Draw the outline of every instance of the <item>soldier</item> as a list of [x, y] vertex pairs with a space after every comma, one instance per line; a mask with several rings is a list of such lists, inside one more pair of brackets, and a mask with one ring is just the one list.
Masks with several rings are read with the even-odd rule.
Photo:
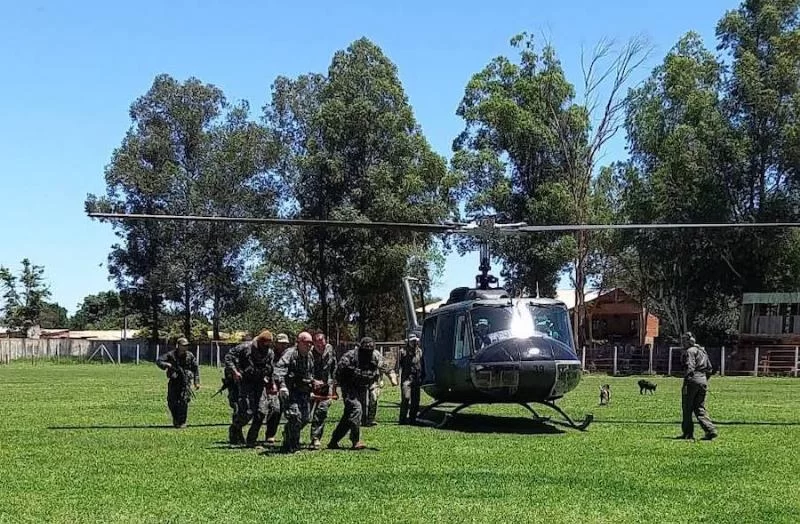
[[[229, 431], [229, 440], [232, 445], [245, 444], [249, 447], [255, 447], [260, 429], [268, 413], [267, 392], [272, 385], [273, 379], [273, 334], [269, 331], [265, 330], [256, 337], [253, 341], [239, 345], [228, 353], [225, 357], [225, 366], [232, 376], [234, 381], [238, 384], [238, 397], [232, 422]], [[252, 421], [245, 441], [242, 431], [243, 426]]]
[[378, 401], [384, 385], [383, 378], [384, 375], [388, 376], [392, 385], [397, 387], [398, 383], [394, 369], [392, 369], [386, 364], [380, 351], [376, 349], [375, 351], [379, 364], [379, 375], [375, 381], [370, 385], [368, 392], [365, 409], [363, 409], [363, 416], [362, 424], [369, 427], [377, 425], [376, 418], [377, 413]]
[[331, 401], [330, 397], [335, 395], [336, 356], [333, 347], [327, 343], [325, 334], [318, 330], [314, 336], [314, 349], [311, 354], [313, 362], [314, 394], [323, 398], [314, 401], [313, 412], [311, 423], [311, 432], [312, 448], [319, 449], [324, 431], [324, 427]]
[[397, 360], [396, 367], [401, 379], [401, 396], [399, 420], [399, 424], [415, 424], [419, 409], [420, 397], [420, 387], [425, 375], [423, 355], [417, 335], [413, 333], [408, 336], [406, 347], [400, 350]]
[[192, 384], [196, 390], [200, 388], [199, 368], [194, 356], [188, 350], [188, 340], [182, 337], [177, 340], [177, 348], [160, 356], [156, 363], [159, 368], [166, 371], [166, 375], [169, 379], [167, 391], [167, 404], [172, 416], [174, 428], [185, 428], [188, 414], [188, 405], [192, 395]]
[[277, 366], [281, 369], [279, 373], [279, 394], [286, 404], [284, 434], [281, 451], [293, 453], [300, 449], [300, 437], [302, 429], [309, 421], [311, 394], [313, 386], [313, 360], [309, 354], [312, 344], [312, 338], [309, 332], [302, 332], [297, 336], [296, 347], [286, 351]]
[[342, 390], [345, 406], [343, 415], [335, 429], [328, 447], [330, 449], [339, 449], [339, 442], [349, 431], [353, 449], [364, 449], [365, 445], [360, 439], [360, 429], [362, 414], [362, 400], [367, 396], [369, 387], [376, 380], [380, 373], [378, 356], [374, 349], [374, 341], [369, 337], [364, 337], [357, 348], [349, 351], [340, 359], [337, 368], [337, 381]]
[[703, 440], [712, 440], [717, 437], [717, 430], [709, 418], [705, 406], [705, 402], [708, 386], [708, 380], [712, 371], [711, 362], [704, 348], [697, 345], [694, 337], [690, 331], [681, 336], [681, 342], [684, 349], [682, 357], [685, 372], [682, 393], [682, 435], [677, 439], [693, 439], [693, 433], [694, 427], [692, 419], [692, 413], [696, 416], [701, 427], [705, 433]]
[[[269, 446], [275, 443], [275, 437], [283, 413], [286, 407], [278, 394], [277, 386], [275, 384], [268, 392], [267, 400], [269, 408], [269, 414], [266, 423], [266, 442]], [[284, 372], [278, 365], [289, 345], [289, 337], [284, 333], [280, 333], [275, 337], [274, 358], [274, 373], [276, 384], [279, 378], [276, 378]]]

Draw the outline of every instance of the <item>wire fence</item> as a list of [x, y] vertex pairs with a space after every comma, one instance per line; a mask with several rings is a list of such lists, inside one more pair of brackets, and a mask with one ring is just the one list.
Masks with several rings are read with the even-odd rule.
[[[34, 339], [6, 338], [0, 340], [0, 364], [8, 364], [12, 361], [95, 362], [115, 364], [128, 363], [154, 363], [162, 353], [173, 349], [174, 345], [153, 344], [139, 340], [108, 341], [71, 339]], [[643, 375], [652, 374], [677, 376], [682, 375], [681, 348], [673, 346], [631, 346], [606, 345], [580, 349], [578, 353], [585, 372], [618, 375]], [[776, 346], [737, 349], [723, 347], [706, 347], [716, 373], [723, 376], [797, 376], [800, 365], [800, 352], [797, 346]], [[201, 365], [223, 367], [225, 355], [237, 344], [221, 342], [206, 342], [190, 346], [190, 350]], [[404, 344], [401, 340], [375, 343], [387, 366], [394, 367], [399, 350]], [[337, 358], [354, 347], [354, 343], [342, 343], [335, 347]]]
[[[114, 341], [50, 338], [42, 339], [0, 338], [0, 364], [8, 364], [12, 361], [27, 361], [34, 363], [42, 361], [59, 362], [93, 362], [113, 364], [130, 363], [136, 364], [147, 363], [155, 363], [161, 354], [174, 349], [175, 345], [153, 344], [140, 340], [128, 340]], [[209, 365], [215, 367], [223, 367], [225, 355], [238, 343], [214, 342], [203, 343], [190, 345], [189, 350], [195, 357], [200, 365]], [[399, 348], [403, 346], [404, 342], [380, 342], [375, 345], [383, 356], [385, 363], [393, 368]], [[335, 347], [337, 358], [353, 347], [355, 343], [343, 343]]]

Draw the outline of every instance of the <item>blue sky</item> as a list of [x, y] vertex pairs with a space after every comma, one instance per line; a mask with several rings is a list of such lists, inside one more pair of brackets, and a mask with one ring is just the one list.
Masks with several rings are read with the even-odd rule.
[[[248, 99], [255, 118], [268, 98], [270, 85], [276, 76], [326, 70], [333, 53], [363, 35], [373, 40], [394, 61], [417, 118], [433, 147], [449, 159], [452, 140], [464, 127], [455, 112], [469, 78], [495, 56], [510, 53], [509, 38], [520, 31], [549, 35], [571, 81], [580, 82], [580, 49], [608, 36], [624, 40], [638, 32], [647, 35], [656, 49], [638, 78], [644, 77], [685, 31], [698, 31], [713, 48], [715, 25], [724, 12], [739, 5], [733, 1], [705, 0], [644, 3], [640, 0], [550, 2], [523, 0], [424, 2], [326, 2], [222, 1], [54, 2], [32, 1], [0, 3], [0, 69], [3, 73], [0, 95], [0, 264], [18, 269], [22, 257], [44, 266], [54, 299], [73, 312], [84, 295], [111, 288], [104, 262], [115, 238], [109, 226], [88, 220], [82, 211], [86, 194], [104, 192], [103, 169], [129, 126], [128, 108], [133, 100], [147, 91], [157, 73], [168, 73], [182, 80], [192, 75], [221, 87], [230, 100]], [[477, 253], [449, 257], [444, 280], [435, 292], [444, 297], [450, 288], [472, 282], [477, 264]], [[622, 135], [609, 146], [604, 159], [610, 162], [625, 155]]]

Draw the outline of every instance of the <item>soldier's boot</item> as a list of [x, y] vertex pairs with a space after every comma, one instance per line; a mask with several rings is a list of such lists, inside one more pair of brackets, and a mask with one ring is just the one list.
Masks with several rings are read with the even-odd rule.
[[245, 444], [245, 439], [243, 433], [242, 428], [238, 426], [232, 424], [229, 428], [229, 443], [232, 445], [240, 445]]
[[357, 450], [361, 450], [366, 448], [366, 446], [363, 442], [359, 440], [353, 444], [352, 449]]
[[321, 445], [320, 440], [315, 438], [316, 439], [313, 439], [311, 446], [314, 449], [320, 449]]
[[256, 445], [261, 426], [257, 418], [254, 418], [251, 424], [247, 434], [246, 441], [246, 446], [251, 448], [256, 447]]

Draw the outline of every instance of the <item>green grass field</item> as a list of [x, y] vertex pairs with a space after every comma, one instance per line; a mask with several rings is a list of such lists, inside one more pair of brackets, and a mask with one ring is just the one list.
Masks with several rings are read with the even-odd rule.
[[[19, 363], [0, 367], [0, 521], [5, 522], [424, 522], [800, 522], [800, 379], [713, 378], [708, 406], [721, 431], [717, 442], [671, 441], [679, 433], [680, 379], [657, 377], [658, 394], [640, 396], [634, 378], [587, 377], [561, 404], [575, 418], [592, 411], [596, 420], [585, 433], [531, 424], [520, 407], [475, 408], [448, 430], [396, 425], [398, 388], [387, 388], [381, 398], [378, 427], [365, 429], [364, 437], [371, 451], [307, 451], [288, 456], [256, 450], [230, 449], [226, 446], [228, 407], [224, 397], [210, 398], [219, 384], [219, 370], [203, 368], [204, 387], [190, 406], [189, 427], [181, 431], [162, 426], [170, 424], [164, 398], [165, 378], [153, 365], [64, 365]], [[600, 381], [612, 384], [611, 406], [597, 406]], [[337, 403], [325, 432], [328, 437], [342, 410]]]

